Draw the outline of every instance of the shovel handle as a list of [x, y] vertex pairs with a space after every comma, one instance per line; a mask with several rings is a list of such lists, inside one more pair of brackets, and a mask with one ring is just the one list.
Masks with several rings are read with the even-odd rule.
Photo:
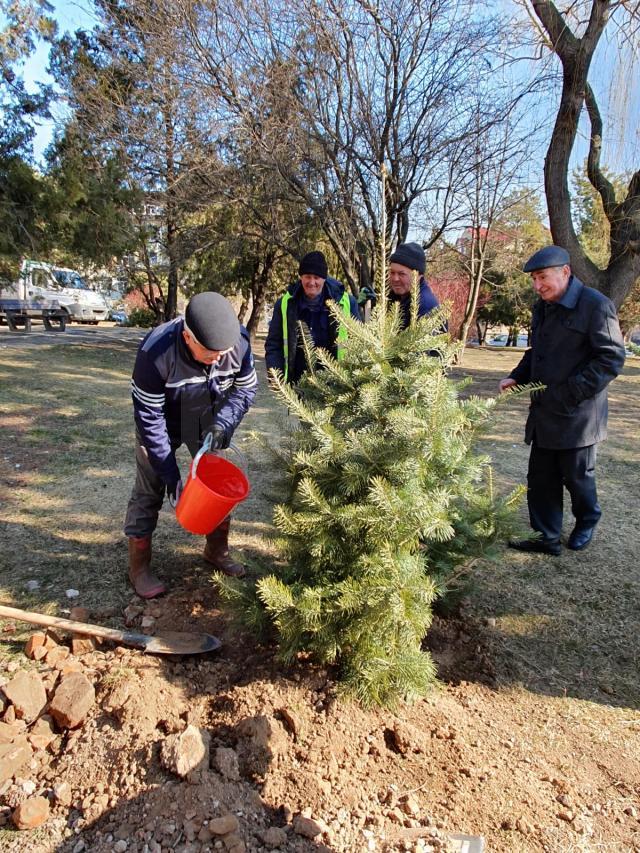
[[107, 628], [86, 623], [26, 611], [6, 606], [0, 605], [0, 617], [6, 617], [47, 627], [56, 627], [86, 636], [98, 637], [138, 649], [146, 653], [164, 655], [183, 655], [203, 653], [218, 649], [221, 645], [220, 640], [208, 634], [194, 634], [169, 632], [159, 637]]
[[[27, 611], [2, 605], [0, 605], [0, 616], [48, 627], [56, 627], [87, 636], [97, 637], [119, 642], [125, 641], [129, 644], [131, 635], [126, 632], [52, 616]], [[139, 647], [144, 648], [145, 643], [140, 642]], [[150, 638], [144, 637], [145, 641]]]

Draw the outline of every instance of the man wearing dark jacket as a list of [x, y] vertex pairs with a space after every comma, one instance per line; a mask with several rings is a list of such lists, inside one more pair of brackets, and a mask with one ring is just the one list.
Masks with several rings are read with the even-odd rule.
[[398, 245], [390, 257], [389, 273], [390, 295], [390, 302], [400, 302], [401, 314], [401, 325], [402, 329], [408, 328], [411, 318], [411, 294], [415, 271], [419, 276], [418, 317], [425, 316], [440, 304], [424, 277], [426, 262], [425, 252], [418, 243], [404, 243]]
[[[162, 324], [147, 335], [139, 347], [131, 382], [136, 430], [136, 480], [127, 509], [124, 531], [129, 541], [129, 578], [139, 596], [152, 598], [163, 593], [166, 587], [151, 571], [151, 541], [165, 493], [175, 508], [183, 487], [175, 454], [180, 444], [185, 444], [193, 457], [209, 431], [213, 436], [212, 449], [227, 448], [235, 430], [253, 402], [257, 388], [257, 379], [247, 331], [239, 323], [232, 305], [220, 293], [206, 292], [195, 295], [189, 302], [184, 317]], [[229, 521], [228, 517], [207, 539], [204, 556], [214, 567], [228, 575], [242, 577], [245, 568], [228, 557]]]
[[546, 387], [542, 392], [533, 392], [524, 440], [531, 445], [528, 473], [528, 503], [531, 526], [542, 538], [511, 541], [509, 546], [522, 551], [559, 555], [563, 515], [563, 485], [568, 489], [576, 522], [567, 544], [570, 549], [581, 550], [589, 545], [601, 514], [596, 492], [595, 469], [597, 443], [606, 438], [607, 418], [607, 385], [621, 372], [625, 356], [624, 345], [613, 303], [599, 292], [586, 286], [571, 273], [569, 255], [562, 247], [550, 246], [537, 251], [525, 264], [524, 271], [531, 274], [533, 286], [540, 298], [533, 308], [531, 346], [509, 376], [499, 383], [500, 392], [518, 384], [543, 383]]
[[299, 265], [299, 279], [287, 289], [286, 293], [276, 301], [265, 345], [265, 357], [267, 370], [274, 368], [280, 370], [287, 382], [296, 383], [307, 367], [304, 350], [299, 332], [298, 321], [304, 322], [308, 328], [315, 346], [329, 351], [335, 357], [340, 358], [340, 342], [346, 335], [346, 329], [333, 319], [326, 304], [328, 300], [333, 300], [343, 314], [359, 319], [359, 312], [356, 300], [346, 292], [341, 283], [328, 277], [328, 268], [324, 255], [318, 250], [305, 255]]

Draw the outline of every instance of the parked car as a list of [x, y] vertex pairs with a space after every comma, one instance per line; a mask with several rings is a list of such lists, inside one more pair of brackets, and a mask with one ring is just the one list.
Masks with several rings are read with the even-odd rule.
[[109, 313], [109, 319], [119, 325], [126, 325], [128, 320], [127, 314], [124, 310], [118, 309], [112, 309]]
[[[498, 334], [488, 339], [488, 344], [491, 346], [501, 347], [507, 345], [508, 338], [508, 334]], [[527, 334], [519, 334], [517, 340], [517, 347], [525, 348], [529, 346]]]
[[509, 337], [505, 334], [500, 334], [491, 337], [488, 339], [488, 343], [493, 346], [505, 346]]
[[72, 321], [97, 325], [99, 321], [107, 319], [108, 307], [102, 295], [90, 289], [84, 279], [74, 270], [39, 261], [23, 259], [17, 280], [0, 283], [0, 298], [11, 302], [15, 308], [18, 303], [21, 310], [34, 316], [41, 315], [43, 310], [55, 310], [60, 316], [64, 313], [65, 323]]

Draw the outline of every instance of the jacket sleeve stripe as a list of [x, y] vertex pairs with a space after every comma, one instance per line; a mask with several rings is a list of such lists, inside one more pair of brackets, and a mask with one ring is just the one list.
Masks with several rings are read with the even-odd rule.
[[143, 404], [156, 408], [163, 408], [165, 401], [165, 394], [150, 394], [147, 392], [141, 390], [132, 380], [131, 384], [133, 396]]
[[237, 372], [237, 368], [232, 368], [228, 370], [213, 370], [209, 373], [211, 378], [218, 378], [232, 376]]
[[165, 388], [176, 388], [181, 387], [188, 384], [199, 384], [207, 382], [205, 375], [200, 377], [191, 377], [175, 382], [171, 383], [167, 382]]
[[236, 377], [234, 384], [237, 386], [248, 387], [252, 387], [257, 384], [257, 374], [254, 368], [250, 373], [245, 376]]

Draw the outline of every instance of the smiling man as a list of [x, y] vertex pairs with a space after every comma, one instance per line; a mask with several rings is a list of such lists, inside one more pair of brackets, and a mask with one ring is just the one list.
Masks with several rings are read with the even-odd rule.
[[540, 538], [511, 541], [510, 547], [523, 551], [559, 556], [563, 516], [563, 487], [569, 492], [575, 525], [566, 543], [571, 550], [582, 550], [590, 544], [601, 513], [596, 490], [595, 469], [597, 444], [606, 437], [607, 415], [607, 386], [620, 372], [624, 363], [625, 351], [614, 305], [601, 293], [586, 286], [571, 273], [569, 253], [559, 246], [548, 246], [535, 253], [522, 268], [531, 275], [532, 286], [540, 298], [533, 307], [531, 346], [509, 376], [499, 382], [500, 393], [516, 385], [534, 382], [547, 386], [542, 392], [533, 393], [525, 433], [525, 440], [531, 447], [527, 479], [528, 485], [527, 497], [531, 527], [540, 534]]
[[418, 317], [425, 316], [439, 305], [438, 300], [425, 279], [426, 256], [422, 247], [416, 243], [404, 243], [398, 245], [390, 257], [389, 270], [390, 300], [400, 303], [402, 329], [408, 328], [411, 317], [411, 292], [416, 272], [418, 276]]
[[299, 265], [299, 277], [276, 302], [271, 320], [265, 345], [265, 359], [267, 369], [279, 369], [287, 382], [296, 383], [305, 371], [307, 365], [298, 323], [302, 322], [307, 326], [315, 346], [327, 350], [340, 359], [340, 341], [347, 335], [344, 326], [338, 324], [330, 314], [326, 302], [331, 299], [345, 315], [360, 319], [358, 307], [355, 298], [346, 292], [344, 286], [338, 281], [329, 277], [327, 263], [322, 251], [313, 251], [304, 255]]
[[[182, 484], [175, 451], [184, 443], [193, 457], [210, 431], [213, 436], [212, 449], [228, 448], [233, 433], [252, 404], [257, 390], [257, 379], [248, 333], [239, 323], [233, 307], [220, 293], [206, 292], [195, 295], [189, 302], [184, 317], [162, 324], [147, 335], [139, 347], [132, 378], [132, 394], [136, 432], [136, 478], [127, 510], [124, 530], [129, 542], [129, 578], [139, 596], [152, 598], [163, 593], [166, 587], [151, 570], [151, 542], [166, 492], [174, 508], [179, 500]], [[203, 558], [224, 574], [241, 578], [245, 573], [244, 567], [229, 557], [228, 542], [230, 519], [226, 518], [207, 538]]]

